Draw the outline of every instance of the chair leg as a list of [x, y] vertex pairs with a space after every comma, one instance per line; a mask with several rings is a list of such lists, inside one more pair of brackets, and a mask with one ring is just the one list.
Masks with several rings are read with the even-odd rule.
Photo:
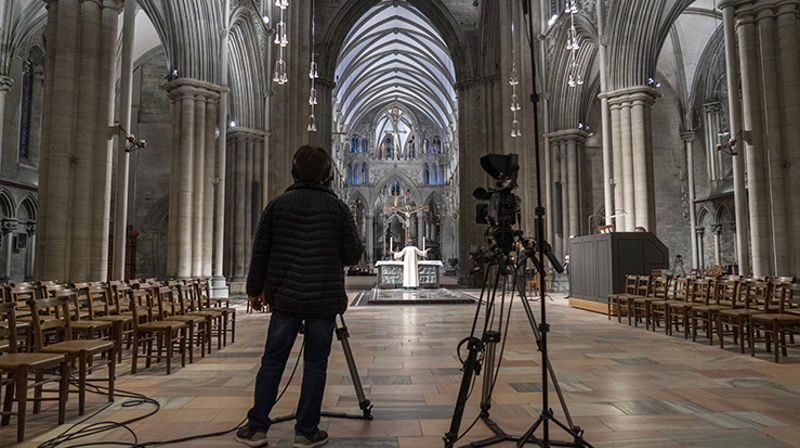
[[149, 334], [146, 343], [147, 344], [146, 351], [146, 361], [145, 368], [150, 368], [152, 356], [152, 352], [153, 338], [156, 336], [153, 334]]
[[16, 378], [14, 372], [10, 371], [8, 373], [8, 380], [9, 380], [5, 389], [5, 395], [4, 399], [3, 408], [4, 413], [0, 419], [0, 426], [5, 426], [9, 425], [10, 421], [10, 415], [12, 408], [15, 395], [15, 380]]
[[720, 348], [724, 348], [724, 343], [723, 330], [721, 314], [718, 314], [716, 319], [717, 331], [720, 341]]
[[136, 373], [138, 361], [138, 352], [139, 348], [138, 339], [138, 335], [135, 330], [133, 333], [133, 346], [131, 366], [131, 373], [134, 374]]
[[34, 392], [33, 413], [38, 414], [41, 409], [42, 387], [41, 383], [43, 379], [43, 371], [40, 369], [35, 371], [35, 379], [36, 385], [34, 388]]
[[234, 344], [235, 342], [235, 337], [236, 317], [236, 312], [232, 310], [231, 315], [232, 319], [231, 320], [231, 343]]
[[27, 367], [22, 366], [17, 369], [15, 377], [16, 385], [18, 418], [17, 427], [17, 440], [20, 444], [24, 439], [24, 435], [26, 419], [27, 397], [27, 388], [28, 372]]
[[58, 420], [59, 424], [63, 424], [65, 420], [66, 403], [68, 399], [69, 385], [69, 364], [66, 360], [60, 364], [59, 394], [58, 415]]
[[78, 388], [79, 394], [79, 415], [84, 415], [85, 409], [85, 388], [86, 384], [87, 364], [87, 353], [84, 351], [80, 351], [78, 357], [79, 367], [79, 384]]
[[[180, 348], [179, 346], [181, 357], [181, 366], [185, 368], [186, 362], [186, 347], [188, 327], [185, 327], [180, 330]], [[190, 349], [189, 354], [189, 358], [191, 359], [192, 354]], [[191, 338], [191, 334], [189, 334], [189, 338]], [[189, 346], [191, 349], [191, 342]], [[191, 339], [188, 340], [191, 341]]]
[[114, 400], [115, 376], [116, 367], [115, 354], [115, 350], [113, 346], [107, 353], [108, 359], [108, 376], [109, 380], [108, 387], [108, 401], [110, 402]]
[[[172, 331], [168, 330], [168, 334], [164, 335], [167, 340], [166, 353], [166, 366], [167, 372], [166, 370], [167, 375], [171, 374], [171, 361], [172, 357], [173, 345]], [[161, 337], [159, 334], [159, 356], [160, 358], [161, 346]]]

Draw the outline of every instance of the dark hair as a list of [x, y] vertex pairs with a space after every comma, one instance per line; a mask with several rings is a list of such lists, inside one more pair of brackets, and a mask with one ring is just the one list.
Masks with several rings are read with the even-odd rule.
[[332, 179], [332, 163], [329, 155], [323, 148], [304, 145], [299, 148], [295, 153], [293, 157], [292, 168], [292, 176], [295, 182], [306, 181], [310, 181], [325, 184], [329, 184]]

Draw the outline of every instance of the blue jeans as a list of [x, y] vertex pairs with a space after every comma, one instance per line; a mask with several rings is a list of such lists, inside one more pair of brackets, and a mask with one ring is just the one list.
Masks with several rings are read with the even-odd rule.
[[[305, 319], [305, 328], [304, 367], [301, 390], [297, 408], [295, 434], [311, 437], [318, 431], [322, 401], [325, 386], [328, 357], [330, 353], [335, 321], [333, 317], [324, 319]], [[303, 319], [273, 315], [270, 322], [264, 353], [256, 379], [253, 408], [248, 411], [248, 424], [256, 432], [267, 432], [272, 422], [268, 416], [274, 405], [283, 372]]]

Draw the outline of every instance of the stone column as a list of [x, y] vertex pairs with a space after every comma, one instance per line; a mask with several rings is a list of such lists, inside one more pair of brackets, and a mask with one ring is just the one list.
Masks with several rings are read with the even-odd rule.
[[566, 141], [560, 139], [558, 142], [559, 147], [560, 169], [560, 174], [562, 190], [561, 196], [562, 206], [562, 234], [564, 255], [569, 252], [569, 242], [568, 240], [572, 230], [570, 227], [569, 212], [571, 204], [569, 193], [570, 185], [568, 160], [567, 159], [567, 152]]
[[713, 236], [714, 252], [715, 266], [721, 266], [720, 245], [720, 241], [722, 230], [722, 225], [718, 224], [713, 226]]
[[[564, 192], [563, 183], [561, 179], [561, 171], [560, 148], [558, 142], [549, 138], [549, 145], [551, 152], [552, 192], [553, 192], [551, 217], [553, 238], [552, 243], [556, 254], [559, 259], [563, 259], [564, 251], [564, 243], [565, 223], [562, 218], [564, 205], [563, 200]], [[559, 190], [556, 189], [557, 184], [561, 185], [560, 196], [555, 195]]]
[[[609, 104], [612, 109], [612, 118], [618, 115], [619, 126], [613, 124], [612, 132], [619, 135], [613, 138], [621, 144], [624, 210], [626, 214], [624, 231], [633, 231], [636, 226], [642, 226], [651, 232], [656, 232], [655, 211], [655, 193], [653, 179], [651, 108], [659, 94], [652, 88], [640, 86], [608, 93]], [[620, 112], [615, 112], [618, 106]]]
[[617, 216], [614, 219], [616, 230], [623, 231], [626, 227], [625, 221], [627, 217], [627, 212], [624, 207], [624, 184], [623, 161], [621, 122], [621, 104], [615, 104], [610, 107], [613, 159], [613, 181], [614, 209], [608, 214]]
[[701, 227], [696, 229], [696, 234], [695, 236], [697, 240], [699, 258], [697, 267], [701, 269], [705, 267], [704, 250], [704, 229], [705, 228]]
[[[266, 133], [256, 129], [238, 127], [228, 130], [227, 140], [228, 148], [226, 152], [228, 157], [225, 192], [226, 190], [225, 233], [226, 238], [225, 257], [226, 274], [231, 282], [243, 282], [248, 274], [254, 232], [261, 212], [259, 198], [261, 191], [253, 188], [257, 173], [255, 152], [262, 150]], [[254, 204], [258, 204], [258, 209], [254, 208]]]
[[374, 263], [374, 238], [374, 215], [367, 215], [366, 218], [367, 225], [366, 240], [367, 254], [366, 259], [367, 263]]
[[26, 262], [25, 275], [25, 280], [32, 278], [35, 260], [35, 255], [36, 227], [36, 223], [32, 222], [29, 222], [26, 227], [26, 230], [28, 235], [27, 258]]
[[425, 234], [425, 230], [424, 228], [425, 224], [424, 219], [422, 212], [417, 212], [417, 237], [418, 239], [417, 244], [420, 249], [423, 245], [423, 238]]
[[696, 222], [695, 195], [694, 168], [693, 143], [695, 136], [694, 132], [690, 131], [681, 133], [681, 137], [685, 144], [687, 167], [688, 197], [688, 203], [690, 223], [690, 232], [692, 244], [692, 268], [698, 268], [698, 255], [697, 240], [695, 236], [695, 232], [697, 227]]
[[41, 151], [39, 177], [39, 225], [35, 277], [47, 280], [72, 281], [105, 281], [107, 277], [111, 179], [111, 128], [113, 121], [113, 97], [118, 18], [121, 8], [120, 0], [89, 1], [69, 0], [49, 0], [46, 33], [47, 42]]
[[209, 224], [212, 204], [208, 202], [209, 192], [213, 190], [214, 179], [211, 175], [209, 150], [213, 153], [213, 139], [208, 140], [216, 124], [216, 108], [222, 87], [202, 81], [184, 78], [179, 78], [167, 84], [166, 89], [172, 102], [172, 120], [173, 134], [170, 176], [170, 202], [168, 230], [168, 253], [167, 276], [181, 279], [202, 276], [208, 273], [211, 260]]
[[7, 93], [10, 89], [13, 83], [13, 79], [7, 76], [0, 75], [0, 149], [2, 149], [4, 140], [4, 124], [6, 97]]
[[5, 281], [10, 281], [11, 277], [11, 270], [12, 262], [11, 258], [13, 253], [13, 237], [14, 233], [17, 229], [17, 220], [12, 218], [6, 218], [1, 221], [3, 237], [3, 243], [5, 247], [5, 258], [4, 275], [7, 280]]
[[[739, 96], [740, 79], [734, 22], [734, 7], [728, 2], [723, 7], [723, 15], [729, 111], [729, 127], [731, 139], [738, 136], [742, 127], [742, 119], [741, 102]], [[747, 276], [750, 270], [749, 244], [746, 231], [736, 232], [735, 228], [746, 229], [748, 212], [747, 207], [747, 194], [745, 190], [744, 165], [744, 146], [737, 139], [731, 149], [736, 153], [732, 157], [734, 192], [735, 224], [734, 230], [736, 245], [736, 258], [740, 273]]]

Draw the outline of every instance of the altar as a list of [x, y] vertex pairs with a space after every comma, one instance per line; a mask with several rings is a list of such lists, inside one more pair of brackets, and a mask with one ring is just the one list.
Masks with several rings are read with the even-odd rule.
[[[378, 270], [378, 287], [384, 289], [402, 288], [403, 280], [403, 273], [404, 265], [403, 261], [385, 260], [376, 262], [376, 266]], [[444, 266], [442, 262], [438, 260], [420, 260], [418, 263], [419, 285], [423, 288], [438, 288], [440, 285], [440, 278], [442, 270]]]

